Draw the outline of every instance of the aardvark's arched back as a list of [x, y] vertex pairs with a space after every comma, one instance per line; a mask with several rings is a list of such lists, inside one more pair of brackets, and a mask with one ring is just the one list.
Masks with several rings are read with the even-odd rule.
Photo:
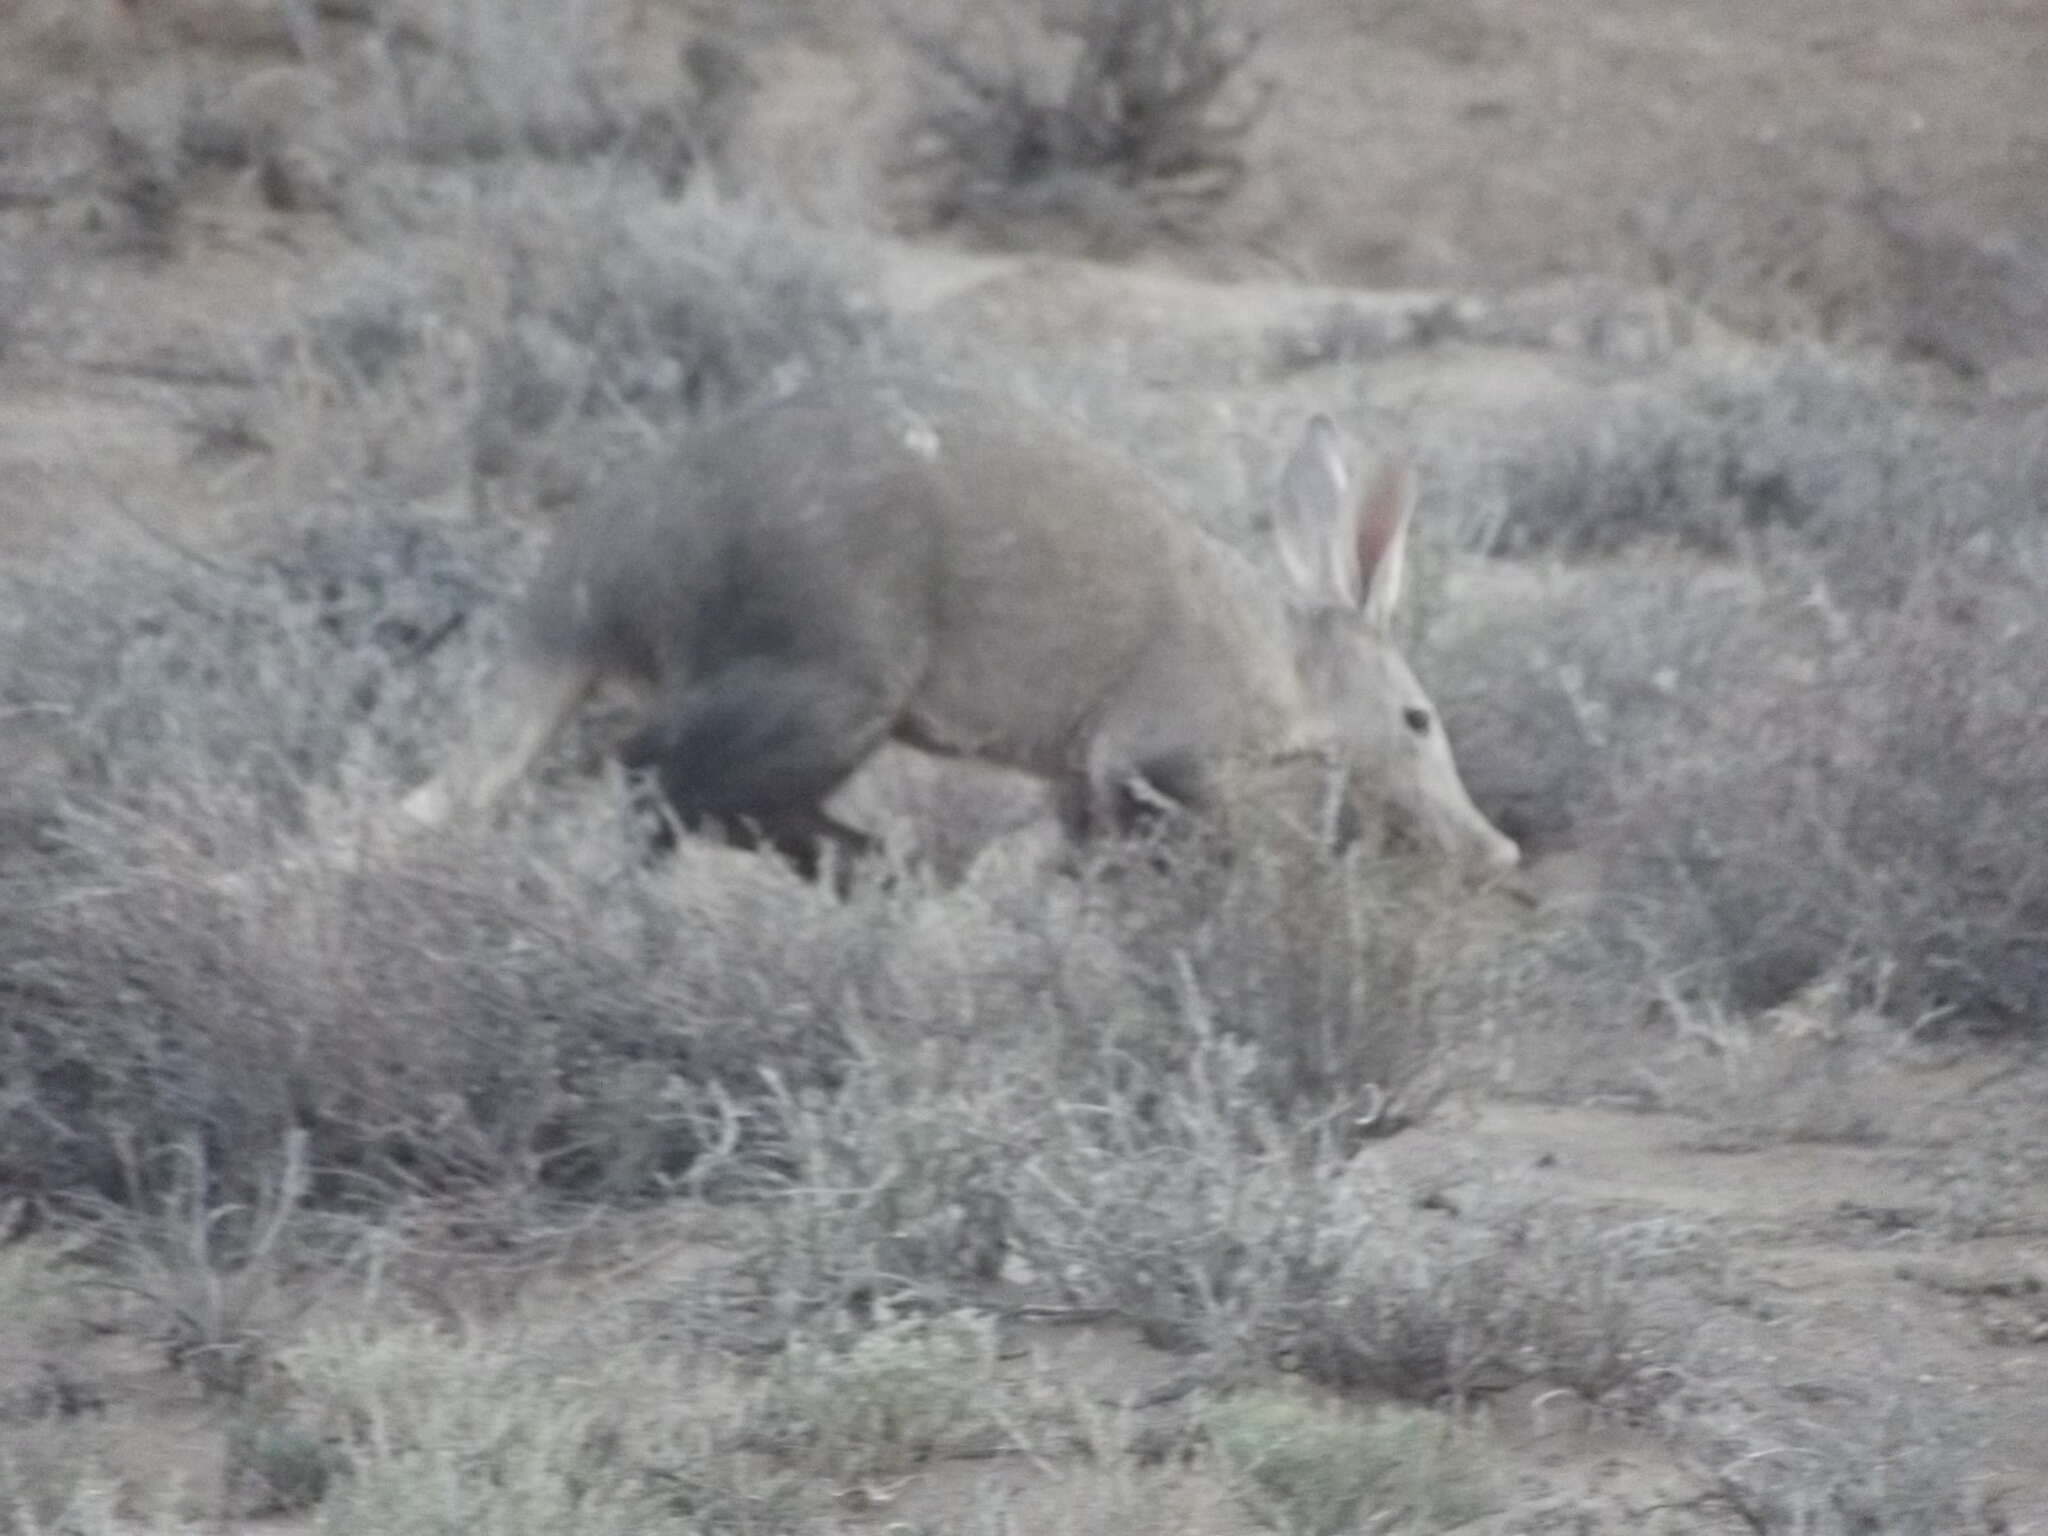
[[493, 803], [520, 777], [594, 685], [610, 676], [636, 683], [648, 699], [643, 727], [620, 750], [627, 765], [651, 770], [684, 825], [713, 821], [744, 841], [763, 838], [809, 869], [823, 840], [859, 847], [867, 840], [826, 812], [825, 801], [885, 740], [1027, 770], [1054, 784], [1068, 829], [1081, 836], [1120, 809], [1133, 782], [1194, 806], [1225, 761], [1314, 750], [1345, 769], [1361, 808], [1397, 815], [1448, 856], [1495, 868], [1514, 864], [1518, 850], [1469, 801], [1434, 709], [1391, 638], [1416, 490], [1411, 469], [1388, 462], [1355, 491], [1330, 421], [1313, 419], [1281, 479], [1273, 521], [1284, 582], [1268, 580], [1174, 509], [1146, 473], [1070, 425], [1000, 398], [939, 384], [855, 377], [819, 384], [698, 431], [662, 460], [616, 481], [558, 536], [522, 612], [519, 644], [482, 729], [446, 770], [407, 799], [425, 821]]

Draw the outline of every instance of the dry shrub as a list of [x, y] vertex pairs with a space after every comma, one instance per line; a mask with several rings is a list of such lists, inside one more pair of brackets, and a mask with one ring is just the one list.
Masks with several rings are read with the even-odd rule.
[[30, 1536], [43, 1531], [67, 1529], [86, 1531], [113, 1528], [112, 1499], [105, 1491], [111, 1432], [82, 1433], [70, 1423], [29, 1422], [8, 1424], [6, 1452], [0, 1454], [0, 1536]]
[[1786, 348], [1758, 358], [1560, 390], [1556, 403], [1478, 423], [1460, 415], [1452, 424], [1458, 438], [1431, 476], [1444, 506], [1460, 514], [1459, 542], [1492, 553], [1590, 555], [1646, 544], [1717, 557], [1744, 555], [1772, 536], [1844, 556], [1838, 576], [1848, 593], [1856, 565], [1882, 578], [1897, 568], [1867, 558], [1869, 539], [1904, 529], [1922, 536], [1932, 524], [1964, 529], [2007, 524], [2048, 485], [2038, 407], [1976, 410], [1924, 395], [1894, 375], [1816, 349]]
[[[101, 249], [165, 257], [180, 249], [190, 200], [243, 177], [278, 212], [332, 216], [360, 249], [384, 246], [392, 223], [460, 206], [477, 193], [543, 171], [627, 191], [644, 203], [670, 201], [705, 184], [757, 85], [742, 47], [701, 38], [684, 50], [682, 87], [633, 69], [619, 7], [592, 0], [409, 0], [401, 5], [292, 2], [285, 6], [229, 4], [212, 9], [268, 24], [269, 41], [257, 49], [147, 44], [90, 93], [56, 87], [39, 107], [32, 133], [0, 126], [12, 172], [0, 200], [50, 207], [74, 204]], [[289, 62], [258, 61], [288, 40], [298, 57]]]
[[[649, 170], [667, 190], [676, 190], [693, 157], [678, 104], [636, 99], [625, 64], [625, 40], [608, 8], [591, 0], [408, 0], [407, 4], [306, 18], [306, 64], [296, 72], [273, 71], [272, 80], [295, 78], [310, 85], [301, 111], [261, 127], [356, 170], [378, 161], [474, 166], [515, 159]], [[253, 155], [270, 147], [239, 108], [253, 92], [230, 86], [196, 108], [207, 138]]]
[[1349, 1413], [1288, 1394], [1253, 1391], [1226, 1398], [1207, 1407], [1202, 1420], [1241, 1501], [1260, 1523], [1287, 1536], [1337, 1536], [1360, 1529], [1363, 1520], [1410, 1530], [1456, 1530], [1498, 1507], [1501, 1479], [1495, 1447], [1478, 1431], [1416, 1410], [1387, 1407], [1369, 1415]]
[[[389, 208], [393, 172], [486, 176], [509, 167], [602, 165], [607, 176], [668, 197], [685, 189], [736, 107], [733, 86], [696, 68], [691, 92], [665, 98], [635, 89], [623, 64], [623, 40], [595, 0], [420, 0], [407, 6], [352, 7], [314, 21], [311, 6], [299, 6], [308, 29], [297, 61], [251, 68], [249, 51], [144, 44], [140, 57], [91, 71], [109, 78], [90, 94], [52, 90], [48, 126], [20, 146], [23, 188], [32, 202], [78, 202], [105, 249], [165, 257], [181, 245], [186, 203], [228, 173], [256, 168], [255, 187], [274, 209], [337, 215], [357, 233]], [[219, 11], [275, 9], [229, 5]]]
[[415, 494], [436, 476], [466, 473], [518, 504], [574, 502], [619, 463], [654, 452], [684, 423], [776, 390], [831, 364], [909, 342], [886, 328], [859, 292], [854, 270], [823, 237], [750, 210], [701, 198], [650, 204], [611, 188], [535, 170], [461, 199], [455, 212], [419, 214], [415, 228], [344, 266], [268, 360], [280, 402], [264, 433], [282, 446], [294, 486], [368, 481]]
[[1441, 1219], [1379, 1191], [1378, 1210], [1345, 1212], [1352, 1225], [1324, 1239], [1295, 1238], [1285, 1280], [1260, 1320], [1259, 1336], [1314, 1379], [1352, 1389], [1371, 1388], [1426, 1402], [1447, 1396], [1462, 1402], [1474, 1389], [1535, 1380], [1570, 1389], [1590, 1403], [1641, 1380], [1674, 1350], [1663, 1281], [1678, 1281], [1700, 1270], [1702, 1238], [1694, 1228], [1666, 1220], [1621, 1221], [1570, 1208], [1510, 1179], [1480, 1181], [1447, 1197], [1451, 1219]]
[[952, 1040], [906, 1060], [863, 1052], [835, 1094], [789, 1095], [778, 1107], [793, 1174], [728, 1292], [750, 1319], [707, 1314], [703, 1297], [683, 1309], [697, 1332], [765, 1348], [824, 1318], [858, 1328], [900, 1306], [931, 1307], [1000, 1277], [1051, 1303], [1111, 1311], [1160, 1347], [1197, 1352], [1225, 1371], [1280, 1362], [1323, 1382], [1426, 1400], [1508, 1380], [1544, 1380], [1596, 1399], [1638, 1378], [1666, 1349], [1644, 1287], [1697, 1266], [1696, 1241], [1686, 1230], [1653, 1223], [1619, 1224], [1561, 1208], [1530, 1185], [1443, 1170], [1455, 1193], [1423, 1209], [1412, 1188], [1381, 1175], [1328, 1122], [1288, 1125], [1266, 1100], [1257, 1041], [1225, 1034], [1193, 1009], [1177, 1020], [1146, 1016], [1125, 992], [1125, 1012], [1102, 1029], [1015, 1035], [995, 1046]]
[[1978, 1409], [1928, 1396], [1924, 1380], [1889, 1371], [1857, 1383], [1856, 1410], [1823, 1422], [1795, 1404], [1760, 1409], [1751, 1396], [1708, 1384], [1720, 1379], [1687, 1362], [1693, 1386], [1672, 1402], [1684, 1413], [1674, 1426], [1679, 1440], [1718, 1497], [1752, 1530], [1842, 1536], [1880, 1530], [1907, 1536], [1932, 1536], [1979, 1527], [1997, 1528], [1974, 1474], [1987, 1433]]
[[1925, 1027], [1952, 1017], [1969, 1023], [2034, 1028], [2048, 1006], [2048, 854], [2031, 832], [2048, 818], [2048, 676], [2018, 659], [2039, 649], [2043, 575], [2012, 559], [1995, 564], [1959, 551], [1920, 569], [1898, 607], [1853, 615], [1814, 604], [1753, 632], [1707, 680], [1685, 737], [1666, 737], [1624, 799], [1617, 834], [1623, 883], [1657, 905], [1648, 927], [1691, 987], [1747, 1007], [1771, 1006], [1828, 972], [1856, 978], [1857, 1003]]
[[1620, 788], [1636, 781], [1646, 759], [1654, 762], [1686, 742], [1709, 681], [1739, 657], [1753, 656], [1767, 638], [1752, 614], [1764, 595], [1761, 580], [1742, 568], [1704, 568], [1650, 548], [1582, 568], [1551, 568], [1534, 577], [1492, 586], [1449, 612], [1416, 655], [1457, 753], [1460, 772], [1474, 798], [1538, 865], [1552, 850], [1571, 850], [1613, 809]]
[[422, 722], [450, 718], [472, 682], [464, 663], [503, 643], [498, 613], [484, 598], [508, 584], [531, 550], [512, 528], [410, 521], [386, 504], [308, 503], [281, 529], [274, 552], [224, 563], [169, 547], [109, 541], [42, 568], [8, 574], [9, 664], [0, 674], [0, 703], [45, 742], [40, 758], [23, 758], [3, 790], [44, 825], [62, 810], [82, 858], [99, 842], [118, 853], [129, 834], [122, 822], [150, 829], [171, 799], [169, 828], [177, 828], [175, 797], [192, 797], [196, 812], [224, 808], [219, 839], [206, 839], [203, 821], [190, 829], [210, 856], [241, 832], [265, 852], [311, 829], [313, 792], [335, 795], [365, 772], [420, 772]]
[[1761, 542], [1769, 563], [1708, 571], [1646, 553], [1558, 577], [1438, 643], [1426, 663], [1474, 797], [1534, 851], [1585, 845], [1602, 865], [1602, 896], [1588, 928], [1608, 952], [1606, 1017], [1674, 988], [1686, 1008], [1769, 1009], [1827, 976], [1851, 986], [1850, 1009], [1873, 1008], [1909, 1023], [1952, 1015], [2011, 1026], [2039, 1017], [2048, 987], [2042, 852], [2026, 833], [2048, 807], [2048, 696], [2022, 656], [2038, 644], [2044, 577], [2037, 536], [2001, 502], [1927, 502], [1814, 550], [1780, 537]]
[[[1179, 828], [1087, 853], [1073, 876], [1006, 860], [979, 861], [962, 887], [924, 890], [901, 874], [893, 894], [866, 907], [878, 970], [841, 1016], [852, 1049], [831, 1092], [780, 1089], [757, 1107], [785, 1154], [780, 1195], [745, 1269], [758, 1327], [773, 1337], [811, 1315], [1020, 1277], [1066, 1303], [1114, 1308], [1163, 1342], [1220, 1347], [1268, 1303], [1284, 1272], [1280, 1235], [1313, 1232], [1327, 1182], [1365, 1138], [1396, 1130], [1488, 1065], [1494, 1016], [1516, 1009], [1541, 974], [1489, 955], [1498, 919], [1457, 917], [1458, 903], [1406, 859], [1334, 858], [1270, 804], [1234, 816], [1224, 839]], [[1288, 842], [1271, 851], [1248, 840], [1252, 822]]]
[[949, 99], [919, 116], [909, 170], [921, 179], [930, 217], [939, 226], [962, 222], [1001, 229], [1031, 218], [1080, 221], [1096, 241], [1191, 230], [1202, 214], [1229, 196], [1245, 173], [1238, 149], [1268, 100], [1264, 88], [1243, 89], [1242, 72], [1257, 46], [1257, 33], [1234, 26], [1220, 0], [1081, 0], [1081, 4], [1041, 4], [1034, 19], [1040, 32], [1028, 50], [990, 9], [978, 19], [1005, 34], [1000, 45], [973, 38], [965, 29], [946, 38], [897, 23], [937, 89]]
[[1033, 1448], [1042, 1419], [1069, 1417], [1070, 1410], [1040, 1384], [1005, 1378], [997, 1329], [987, 1315], [965, 1311], [932, 1317], [884, 1321], [841, 1342], [799, 1335], [777, 1357], [751, 1403], [745, 1442], [836, 1486], [876, 1482], [939, 1461]]
[[1368, 1387], [1425, 1402], [1508, 1380], [1549, 1380], [1595, 1399], [1635, 1378], [1664, 1348], [1647, 1306], [1647, 1281], [1696, 1265], [1685, 1230], [1610, 1222], [1557, 1206], [1532, 1188], [1484, 1178], [1422, 1209], [1413, 1190], [1378, 1173], [1369, 1154], [1347, 1159], [1258, 1115], [1247, 1048], [1210, 1036], [1177, 1078], [1061, 1105], [1032, 1148], [1012, 1211], [1017, 1249], [1031, 1273], [1057, 1282], [1069, 1301], [1110, 1307], [1139, 1324], [1153, 1344], [1203, 1351], [1214, 1361], [1281, 1365], [1347, 1390]]
[[198, 1139], [221, 1186], [194, 1197], [241, 1195], [293, 1126], [310, 1133], [316, 1197], [481, 1184], [627, 1194], [690, 1167], [703, 1146], [730, 1139], [714, 1087], [756, 1084], [768, 1059], [792, 1082], [816, 1081], [833, 1051], [841, 987], [819, 972], [815, 1016], [792, 990], [764, 1015], [758, 986], [777, 949], [755, 933], [786, 935], [803, 969], [838, 948], [801, 915], [855, 922], [790, 879], [653, 878], [633, 866], [632, 843], [606, 816], [533, 840], [496, 835], [354, 850], [366, 809], [387, 806], [427, 757], [421, 734], [464, 710], [478, 659], [497, 638], [488, 604], [467, 620], [473, 582], [514, 553], [504, 534], [443, 531], [335, 508], [315, 534], [256, 569], [154, 567], [117, 560], [14, 592], [27, 621], [3, 687], [26, 721], [42, 721], [50, 749], [0, 787], [23, 836], [8, 848], [0, 904], [0, 1077], [8, 1085], [0, 1161], [24, 1185], [145, 1197], [166, 1172], [160, 1155]]
[[1477, 508], [1463, 536], [1494, 547], [1600, 552], [1608, 559], [1488, 586], [1489, 604], [1453, 612], [1421, 656], [1475, 797], [1535, 851], [1593, 843], [1606, 863], [1604, 900], [1590, 916], [1607, 948], [1616, 998], [1650, 980], [1644, 1003], [1673, 986], [1686, 1006], [1771, 1007], [1825, 975], [1854, 976], [1854, 1003], [1910, 1021], [1956, 1014], [2012, 1024], [2039, 1015], [2043, 1000], [2042, 856], [2018, 830], [2039, 821], [2048, 787], [2042, 690], [2020, 658], [2036, 647], [2048, 566], [2035, 513], [2048, 478], [2037, 406], [1961, 407], [1907, 392], [1898, 379], [1812, 353], [1700, 373], [1681, 390], [1591, 392], [1506, 444], [1500, 498], [1488, 503], [1468, 449], [1446, 465], [1447, 497]]
[[1363, 817], [1340, 800], [1348, 785], [1321, 760], [1306, 758], [1232, 770], [1220, 794], [1225, 847], [1205, 886], [1187, 882], [1202, 904], [1175, 911], [1179, 933], [1157, 937], [1181, 948], [1189, 982], [1223, 1029], [1257, 1043], [1259, 1097], [1296, 1128], [1327, 1114], [1372, 1134], [1388, 1134], [1422, 1115], [1448, 1090], [1482, 1070], [1507, 1008], [1506, 967], [1515, 947], [1514, 913], [1501, 899], [1483, 899], [1464, 886], [1462, 872], [1400, 842], [1396, 815], [1387, 809]]
[[420, 1322], [332, 1327], [309, 1336], [287, 1356], [299, 1421], [325, 1437], [330, 1455], [347, 1469], [326, 1488], [320, 1523], [363, 1532], [423, 1533], [455, 1526], [537, 1535], [571, 1529], [599, 1536], [677, 1529], [729, 1535], [800, 1528], [812, 1498], [794, 1475], [744, 1451], [741, 1434], [746, 1395], [729, 1364], [669, 1347], [633, 1329], [619, 1309], [572, 1307], [557, 1316], [528, 1315], [506, 1329], [451, 1328]]
[[384, 26], [377, 51], [399, 106], [406, 151], [421, 159], [490, 158], [522, 152], [546, 158], [585, 159], [613, 147], [624, 136], [615, 63], [604, 54], [605, 30], [592, 0], [431, 0], [402, 26]]
[[754, 1092], [765, 1063], [797, 1083], [830, 1077], [834, 985], [823, 974], [807, 1008], [801, 983], [777, 999], [773, 1028], [753, 1007], [761, 969], [775, 963], [752, 929], [804, 936], [809, 958], [822, 960], [835, 946], [803, 922], [803, 891], [761, 892], [774, 915], [746, 914], [743, 891], [724, 890], [690, 927], [621, 870], [614, 881], [486, 847], [351, 871], [309, 856], [279, 859], [273, 841], [231, 821], [228, 806], [163, 799], [152, 826], [128, 825], [123, 843], [71, 844], [93, 866], [94, 890], [57, 885], [47, 918], [16, 909], [7, 924], [8, 1012], [5, 1075], [15, 1090], [4, 1132], [12, 1176], [47, 1188], [94, 1187], [125, 1195], [152, 1185], [162, 1147], [199, 1137], [228, 1193], [262, 1164], [264, 1145], [298, 1126], [311, 1134], [323, 1201], [489, 1187], [630, 1197], [689, 1171], [708, 1147], [731, 1147], [722, 1090]]

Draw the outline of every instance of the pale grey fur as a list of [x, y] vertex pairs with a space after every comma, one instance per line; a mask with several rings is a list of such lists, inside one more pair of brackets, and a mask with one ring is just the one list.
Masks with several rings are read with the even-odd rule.
[[1405, 463], [1384, 463], [1358, 493], [1329, 420], [1314, 418], [1280, 480], [1273, 516], [1284, 583], [1267, 579], [1180, 513], [1143, 470], [1065, 421], [985, 393], [896, 377], [824, 381], [695, 432], [663, 458], [620, 480], [559, 535], [525, 603], [520, 643], [487, 726], [452, 766], [406, 802], [425, 821], [495, 801], [526, 769], [596, 682], [621, 677], [648, 693], [647, 725], [622, 755], [654, 770], [679, 813], [757, 828], [800, 857], [820, 839], [862, 841], [823, 811], [823, 800], [886, 740], [1022, 769], [1049, 780], [1076, 835], [1117, 813], [1134, 778], [1198, 803], [1210, 769], [1231, 758], [1321, 751], [1348, 770], [1363, 802], [1396, 814], [1448, 854], [1503, 868], [1518, 851], [1469, 801], [1435, 711], [1390, 636], [1416, 486]]

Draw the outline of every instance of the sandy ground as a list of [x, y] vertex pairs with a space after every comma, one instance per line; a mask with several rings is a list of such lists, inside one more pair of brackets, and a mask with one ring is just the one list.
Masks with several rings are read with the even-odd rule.
[[[2040, 1258], [2048, 1199], [2037, 1187], [2006, 1232], [1959, 1241], [1945, 1229], [1943, 1183], [1971, 1154], [1972, 1133], [1984, 1115], [2025, 1114], [2028, 1085], [1982, 1063], [1898, 1075], [1881, 1092], [1919, 1130], [1867, 1144], [1717, 1145], [1699, 1121], [1580, 1105], [1500, 1104], [1398, 1137], [1365, 1156], [1455, 1214], [1459, 1186], [1441, 1171], [1479, 1160], [1546, 1200], [1620, 1220], [1668, 1218], [1685, 1223], [1717, 1258], [1711, 1280], [1686, 1302], [1706, 1386], [1728, 1388], [1801, 1422], [1880, 1422], [1899, 1405], [1890, 1383], [1940, 1384], [1961, 1394], [1980, 1439], [1971, 1474], [1991, 1531], [2048, 1531], [2048, 1486], [2038, 1452], [2048, 1429], [2048, 1283]], [[1503, 1450], [1509, 1529], [1736, 1531], [1749, 1528], [1710, 1494], [1702, 1466], [1649, 1431], [1535, 1384], [1496, 1392], [1481, 1386], [1469, 1406]], [[84, 1429], [141, 1506], [175, 1482], [195, 1508], [210, 1507], [220, 1485], [221, 1443], [235, 1405], [203, 1400], [191, 1381], [133, 1338], [0, 1320], [0, 1400], [19, 1408], [58, 1388], [74, 1395]], [[998, 1499], [1019, 1528], [1101, 1529], [1092, 1516], [1139, 1481], [1151, 1530], [1244, 1531], [1244, 1513], [1209, 1476], [1171, 1464], [1130, 1469], [1016, 1457], [939, 1464], [857, 1498], [868, 1505], [858, 1527], [948, 1528]], [[1014, 1324], [1007, 1344], [1015, 1368], [1050, 1378], [1105, 1408], [1173, 1399], [1186, 1362], [1146, 1346], [1121, 1324]], [[688, 1236], [647, 1247], [628, 1284], [572, 1282], [579, 1307], [612, 1306], [700, 1274], [719, 1254]], [[489, 1327], [489, 1307], [463, 1307], [464, 1328]], [[447, 1305], [422, 1293], [415, 1306]]]

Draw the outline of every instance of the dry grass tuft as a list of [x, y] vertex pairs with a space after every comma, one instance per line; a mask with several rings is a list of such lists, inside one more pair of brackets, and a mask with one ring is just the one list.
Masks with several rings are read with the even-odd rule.
[[941, 226], [962, 223], [990, 232], [1077, 227], [1097, 248], [1123, 246], [1158, 234], [1190, 234], [1206, 211], [1230, 196], [1245, 171], [1237, 147], [1265, 109], [1268, 88], [1245, 86], [1243, 71], [1257, 48], [1257, 32], [1234, 25], [1218, 0], [1086, 0], [1078, 6], [1041, 5], [1034, 20], [1040, 34], [1025, 44], [989, 10], [981, 37], [943, 36], [896, 24], [945, 101], [926, 109], [914, 124], [907, 170], [918, 180], [931, 222]]
[[[1897, 607], [1852, 614], [1822, 608], [1827, 588], [1816, 581], [1802, 614], [1746, 638], [1778, 647], [1777, 665], [1723, 664], [1706, 678], [1683, 739], [1666, 738], [1622, 803], [1615, 831], [1619, 878], [1660, 901], [1655, 930], [1667, 963], [1684, 965], [1685, 989], [1749, 1010], [1775, 1005], [1827, 977], [1851, 988], [1851, 1006], [1874, 1009], [1920, 1032], [1955, 1025], [2034, 1029], [2048, 1004], [2048, 852], [2018, 831], [2048, 816], [2048, 690], [2038, 670], [2008, 662], [2040, 644], [2039, 600], [2048, 580], [2021, 564], [1992, 564], [1957, 551], [1918, 571]], [[1804, 629], [1803, 655], [1783, 642]]]

